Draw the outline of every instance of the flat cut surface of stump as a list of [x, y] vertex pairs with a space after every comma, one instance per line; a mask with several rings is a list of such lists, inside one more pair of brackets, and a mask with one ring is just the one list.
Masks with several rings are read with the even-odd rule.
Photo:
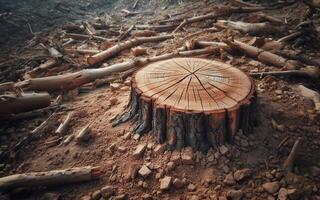
[[195, 58], [175, 58], [150, 64], [137, 72], [134, 79], [135, 87], [143, 97], [151, 98], [154, 104], [166, 106], [172, 110], [186, 112], [212, 112], [231, 109], [238, 106], [239, 103], [248, 97], [252, 91], [252, 81], [247, 75], [240, 70], [229, 65], [219, 62], [210, 60]]

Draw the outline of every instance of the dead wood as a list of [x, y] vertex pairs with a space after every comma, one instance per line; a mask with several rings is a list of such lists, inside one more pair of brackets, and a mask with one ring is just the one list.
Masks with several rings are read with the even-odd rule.
[[66, 118], [59, 126], [55, 132], [56, 133], [60, 135], [62, 135], [66, 133], [67, 129], [72, 118], [73, 113], [69, 113]]
[[153, 42], [158, 42], [169, 39], [171, 39], [174, 37], [171, 35], [163, 35], [165, 36], [146, 37], [135, 38], [122, 43], [116, 45], [110, 48], [95, 55], [88, 57], [87, 61], [89, 65], [94, 65], [99, 63], [117, 54], [126, 49], [129, 49], [136, 46], [140, 45], [144, 43]]
[[298, 85], [296, 88], [296, 89], [300, 94], [301, 95], [306, 98], [312, 100], [314, 102], [315, 108], [316, 111], [320, 111], [320, 94], [317, 92], [302, 85]]
[[99, 168], [97, 167], [85, 166], [87, 167], [72, 168], [60, 170], [56, 170], [43, 172], [33, 172], [21, 174], [16, 174], [0, 178], [0, 189], [1, 191], [13, 189], [22, 187], [27, 188], [37, 187], [44, 186], [65, 185], [67, 183], [74, 183], [88, 181], [99, 178], [100, 174]]
[[37, 76], [37, 74], [39, 74], [43, 72], [45, 72], [49, 69], [57, 65], [60, 62], [56, 59], [50, 59], [46, 61], [46, 62], [35, 68], [30, 71], [26, 72], [25, 77], [33, 78]]
[[121, 34], [118, 40], [119, 41], [121, 41], [129, 36], [132, 30], [134, 30], [135, 26], [136, 25], [134, 25], [130, 26], [123, 34]]
[[142, 30], [148, 29], [149, 30], [153, 30], [159, 32], [163, 32], [170, 31], [176, 28], [177, 26], [174, 24], [168, 24], [166, 25], [136, 25], [136, 28]]
[[20, 140], [13, 148], [14, 151], [18, 151], [23, 147], [26, 145], [27, 145], [35, 139], [41, 135], [39, 133], [46, 127], [47, 127], [50, 122], [53, 122], [51, 121], [56, 115], [56, 113], [53, 113], [44, 121], [37, 127]]
[[97, 54], [101, 52], [100, 50], [88, 49], [75, 49], [65, 48], [65, 50], [64, 48], [65, 52], [70, 53], [76, 53], [89, 55], [93, 55]]
[[133, 37], [147, 37], [156, 36], [158, 33], [156, 31], [150, 30], [143, 30], [141, 31], [135, 31], [130, 35]]
[[50, 96], [48, 93], [42, 92], [44, 93], [22, 93], [18, 95], [14, 94], [12, 94], [4, 95], [0, 96], [0, 116], [2, 117], [8, 115], [19, 113], [42, 108], [49, 106], [51, 102], [50, 101]]
[[279, 28], [274, 27], [274, 26], [267, 22], [261, 23], [248, 23], [240, 21], [221, 20], [217, 20], [216, 26], [225, 28], [229, 28], [237, 30], [243, 33], [247, 33], [251, 35], [257, 35], [275, 33], [273, 32], [279, 31]]
[[297, 31], [295, 32], [294, 32], [277, 40], [277, 42], [283, 42], [281, 43], [286, 42], [288, 41], [296, 38], [303, 34], [303, 32], [301, 31]]
[[286, 170], [291, 171], [293, 170], [294, 164], [296, 160], [297, 155], [301, 147], [302, 143], [302, 138], [298, 138], [295, 142], [293, 146], [291, 151], [290, 151], [289, 155], [285, 161], [284, 162], [283, 166]]
[[255, 12], [260, 11], [266, 9], [262, 7], [228, 7], [223, 9], [221, 10], [223, 11], [219, 11], [211, 13], [204, 15], [194, 17], [190, 18], [184, 19], [182, 23], [177, 27], [175, 29], [172, 33], [175, 33], [182, 29], [182, 28], [188, 24], [189, 24], [206, 20], [211, 19], [215, 19], [218, 17], [227, 16], [233, 13], [238, 13]]
[[88, 22], [84, 22], [85, 32], [89, 35], [96, 35], [97, 33], [96, 29], [93, 27], [95, 26], [93, 26]]
[[126, 15], [124, 16], [132, 16], [140, 14], [148, 15], [152, 15], [155, 13], [151, 11], [136, 12], [127, 10], [128, 9], [123, 9], [120, 11]]
[[52, 47], [48, 47], [41, 43], [40, 42], [40, 46], [41, 46], [47, 50], [52, 58], [58, 59], [63, 57], [62, 53], [59, 52], [56, 48]]
[[91, 130], [90, 125], [86, 125], [75, 137], [76, 141], [78, 144], [82, 142], [84, 142], [90, 138], [90, 135], [89, 134]]
[[316, 79], [320, 77], [320, 73], [318, 69], [319, 68], [311, 67], [307, 67], [299, 70], [295, 70], [277, 71], [259, 72], [250, 73], [251, 76], [255, 78], [262, 78], [269, 75], [277, 77], [281, 76], [290, 77], [305, 77], [313, 79]]
[[234, 42], [226, 40], [225, 42], [229, 45], [231, 49], [239, 50], [251, 57], [255, 58], [260, 61], [267, 64], [270, 64], [277, 67], [281, 67], [287, 69], [294, 69], [298, 68], [301, 64], [297, 61], [291, 60], [289, 60], [273, 53], [264, 50], [236, 40], [232, 41]]
[[104, 41], [109, 41], [108, 39], [100, 36], [90, 35], [79, 34], [73, 33], [67, 33], [63, 36], [75, 39], [94, 39]]
[[130, 69], [140, 67], [148, 63], [170, 58], [175, 57], [196, 56], [198, 55], [209, 54], [217, 50], [214, 48], [208, 47], [208, 48], [196, 50], [180, 52], [171, 53], [148, 58], [138, 58], [125, 62], [116, 64], [102, 68], [96, 69], [86, 69], [81, 71], [68, 74], [59, 75], [47, 77], [37, 78], [27, 80], [15, 83], [15, 87], [23, 88], [24, 90], [39, 91], [47, 91], [64, 90], [68, 90], [76, 88], [82, 85], [87, 83], [92, 82], [98, 79], [102, 79], [114, 73], [126, 71]]

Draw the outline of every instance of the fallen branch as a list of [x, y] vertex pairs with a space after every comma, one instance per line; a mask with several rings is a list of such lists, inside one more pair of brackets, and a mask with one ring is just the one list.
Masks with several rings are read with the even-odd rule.
[[108, 39], [100, 36], [90, 35], [79, 34], [73, 33], [67, 33], [66, 32], [65, 37], [67, 37], [75, 39], [93, 39], [105, 41], [109, 41]]
[[286, 42], [295, 38], [300, 37], [298, 36], [302, 35], [303, 32], [301, 31], [298, 31], [294, 32], [277, 40], [277, 42], [283, 42], [281, 43]]
[[68, 169], [61, 170], [57, 170], [42, 172], [36, 172], [12, 175], [0, 178], [0, 191], [13, 189], [21, 187], [29, 187], [27, 188], [34, 187], [47, 186], [60, 185], [64, 185], [67, 183], [74, 183], [79, 182], [88, 181], [99, 178], [100, 174], [100, 171], [98, 167], [87, 166], [87, 167], [72, 168]]
[[250, 77], [251, 76], [255, 78], [262, 78], [266, 76], [276, 76], [274, 77], [283, 76], [292, 76], [303, 77], [307, 77], [312, 79], [316, 79], [320, 77], [320, 73], [318, 69], [316, 68], [304, 68], [300, 70], [295, 70], [277, 71], [259, 72], [250, 73]]
[[63, 50], [67, 51], [65, 52], [72, 53], [76, 53], [83, 54], [94, 55], [101, 52], [100, 50], [88, 49], [73, 49], [67, 48]]
[[291, 171], [293, 170], [294, 163], [296, 159], [298, 152], [302, 144], [302, 138], [299, 137], [295, 142], [289, 155], [287, 158], [284, 162], [283, 166], [286, 170]]
[[217, 20], [217, 22], [216, 24], [218, 27], [229, 28], [237, 30], [243, 33], [247, 33], [251, 35], [268, 34], [272, 33], [276, 31], [278, 31], [280, 30], [274, 27], [274, 26], [267, 22], [261, 23], [248, 23], [240, 21], [221, 20]]
[[29, 111], [46, 107], [50, 105], [50, 96], [49, 94], [44, 92], [45, 93], [23, 93], [19, 96], [12, 94], [4, 96], [0, 96], [0, 116], [4, 116], [12, 114], [20, 113], [21, 112], [25, 112]]
[[90, 135], [89, 134], [91, 130], [90, 125], [86, 125], [75, 137], [76, 141], [78, 144], [85, 141], [89, 139]]
[[188, 51], [176, 52], [157, 56], [148, 58], [138, 58], [128, 61], [121, 63], [116, 64], [102, 68], [94, 69], [87, 69], [72, 73], [68, 74], [52, 76], [48, 77], [36, 78], [15, 83], [15, 87], [19, 87], [25, 89], [23, 90], [40, 91], [68, 90], [74, 89], [82, 85], [87, 83], [92, 82], [98, 79], [102, 79], [114, 73], [126, 71], [132, 68], [140, 67], [148, 63], [171, 58], [176, 57], [181, 57], [194, 56], [206, 54], [210, 54], [216, 51], [216, 48], [212, 47], [208, 47], [208, 48], [196, 50]]
[[55, 133], [59, 134], [61, 135], [66, 133], [64, 132], [66, 132], [72, 117], [73, 113], [69, 113], [66, 118], [59, 126]]
[[210, 19], [215, 19], [218, 17], [225, 16], [229, 15], [233, 13], [240, 13], [255, 12], [260, 11], [266, 9], [263, 7], [229, 7], [225, 10], [222, 9], [222, 12], [215, 12], [208, 14], [194, 17], [185, 19], [182, 22], [172, 33], [175, 33], [182, 29], [182, 28], [188, 24], [189, 24], [193, 23]]
[[171, 39], [174, 37], [171, 35], [163, 35], [165, 36], [146, 37], [137, 38], [118, 44], [114, 46], [95, 55], [88, 57], [87, 61], [89, 65], [94, 65], [103, 61], [117, 54], [126, 49], [127, 49], [140, 45], [144, 43], [153, 42], [157, 42], [169, 39]]
[[29, 71], [24, 75], [29, 76], [32, 78], [36, 77], [36, 75], [45, 71], [48, 70], [48, 69], [53, 67], [58, 64], [58, 63], [57, 59], [50, 59], [46, 61], [46, 62], [35, 68], [30, 71]]
[[318, 111], [320, 111], [320, 94], [317, 92], [306, 87], [302, 85], [299, 85], [296, 89], [302, 96], [313, 101], [315, 106], [315, 110]]
[[135, 27], [135, 25], [133, 25], [129, 27], [127, 31], [126, 31], [122, 34], [120, 35], [119, 40], [120, 41], [124, 39], [129, 36], [131, 32]]
[[289, 60], [284, 58], [280, 56], [275, 54], [253, 46], [243, 43], [239, 41], [235, 40], [233, 42], [231, 41], [226, 40], [225, 42], [229, 45], [230, 48], [237, 50], [239, 50], [251, 57], [255, 58], [260, 61], [264, 63], [273, 65], [277, 67], [283, 67], [289, 69], [294, 69], [299, 65], [299, 61]]
[[146, 29], [150, 30], [154, 30], [158, 32], [163, 32], [170, 31], [176, 28], [177, 26], [174, 24], [169, 24], [165, 25], [136, 25], [136, 28], [140, 30], [146, 30]]

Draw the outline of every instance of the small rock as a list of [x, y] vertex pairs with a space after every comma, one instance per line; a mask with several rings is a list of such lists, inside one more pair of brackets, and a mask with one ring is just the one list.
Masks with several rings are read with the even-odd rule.
[[99, 190], [96, 191], [91, 194], [91, 199], [94, 200], [99, 200], [102, 196], [101, 191]]
[[225, 178], [223, 182], [226, 184], [231, 186], [236, 184], [234, 177], [232, 172], [228, 174], [225, 176]]
[[174, 162], [175, 164], [179, 164], [181, 159], [181, 155], [179, 151], [173, 151], [171, 154], [170, 161]]
[[146, 144], [140, 144], [135, 148], [137, 149], [133, 152], [133, 156], [137, 159], [141, 157], [147, 146]]
[[191, 148], [188, 147], [184, 149], [181, 156], [181, 160], [183, 164], [188, 165], [192, 165], [194, 163], [193, 160], [193, 153]]
[[243, 190], [231, 190], [227, 192], [227, 198], [231, 200], [240, 200], [243, 196], [244, 195], [242, 191]]
[[152, 172], [146, 165], [143, 165], [138, 172], [141, 176], [145, 178], [149, 176]]
[[224, 145], [223, 145], [219, 147], [219, 150], [222, 155], [226, 155], [229, 151], [228, 147]]
[[130, 139], [131, 135], [131, 133], [129, 132], [122, 136], [123, 139], [126, 140]]
[[151, 150], [153, 148], [154, 144], [153, 142], [149, 142], [147, 145], [147, 149]]
[[190, 199], [191, 200], [199, 200], [199, 197], [196, 195], [192, 195]]
[[128, 195], [126, 194], [120, 194], [122, 195], [118, 195], [113, 199], [118, 200], [124, 200], [128, 199]]
[[249, 177], [250, 175], [251, 177], [252, 171], [251, 169], [245, 168], [246, 169], [237, 170], [234, 174], [234, 179], [239, 182], [240, 181], [241, 181]]
[[110, 89], [113, 91], [118, 90], [120, 88], [120, 84], [118, 83], [111, 83], [110, 85]]
[[105, 186], [100, 190], [103, 197], [105, 198], [109, 198], [115, 194], [115, 187], [113, 186], [107, 185], [109, 186]]
[[177, 178], [175, 178], [173, 182], [174, 187], [178, 189], [182, 188], [183, 186], [184, 188], [184, 182]]
[[135, 164], [133, 164], [129, 166], [129, 168], [128, 173], [126, 178], [129, 180], [132, 179], [132, 180], [135, 179], [138, 172], [138, 166]]
[[155, 147], [154, 152], [158, 154], [163, 153], [166, 149], [166, 145], [162, 144], [159, 144]]
[[189, 184], [187, 188], [189, 192], [190, 191], [195, 191], [196, 190], [196, 186], [193, 184]]
[[166, 176], [160, 180], [160, 190], [168, 190], [170, 187], [172, 183], [172, 177]]
[[171, 161], [169, 162], [168, 162], [166, 167], [166, 171], [168, 171], [168, 172], [173, 170], [175, 167], [175, 163]]
[[278, 193], [278, 197], [277, 200], [287, 200], [288, 199], [287, 195], [288, 197], [288, 192], [286, 188], [281, 188]]
[[277, 192], [280, 188], [280, 183], [278, 182], [267, 182], [269, 183], [264, 183], [262, 186], [265, 191], [271, 194], [273, 194]]
[[91, 199], [90, 195], [86, 195], [86, 196], [81, 197], [81, 200], [91, 200]]
[[154, 198], [149, 194], [145, 194], [140, 197], [144, 200], [151, 200]]

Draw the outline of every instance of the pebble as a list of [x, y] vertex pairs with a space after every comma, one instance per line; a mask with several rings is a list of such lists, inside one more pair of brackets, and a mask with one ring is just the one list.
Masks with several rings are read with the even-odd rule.
[[243, 196], [244, 195], [242, 190], [231, 190], [227, 192], [227, 198], [231, 200], [240, 200]]
[[138, 172], [141, 176], [145, 178], [149, 176], [152, 172], [146, 165], [143, 165]]
[[223, 145], [219, 147], [219, 150], [222, 155], [226, 155], [229, 151], [228, 147], [224, 145]]
[[196, 190], [196, 186], [193, 184], [189, 184], [187, 188], [189, 192], [190, 190], [191, 192]]
[[163, 153], [166, 149], [166, 145], [162, 144], [159, 144], [155, 147], [154, 152], [157, 154]]
[[264, 183], [262, 186], [265, 191], [271, 194], [273, 194], [277, 192], [278, 192], [278, 191], [280, 188], [280, 183], [276, 181], [277, 182], [272, 182]]
[[115, 192], [116, 188], [113, 186], [108, 185], [106, 186], [105, 186], [100, 190], [103, 197], [105, 198], [109, 198], [115, 194]]
[[120, 84], [118, 83], [111, 83], [110, 86], [111, 91], [114, 91], [119, 89], [120, 88]]
[[226, 175], [224, 181], [223, 181], [226, 185], [230, 185], [231, 186], [236, 184], [234, 183], [236, 183], [234, 178], [233, 173], [230, 173]]
[[278, 193], [278, 195], [277, 200], [287, 200], [288, 199], [287, 195], [288, 197], [288, 192], [286, 188], [281, 188]]
[[140, 144], [138, 145], [133, 153], [133, 156], [137, 159], [141, 157], [147, 146], [145, 143], [144, 144]]
[[237, 170], [234, 174], [234, 179], [238, 182], [243, 180], [249, 177], [250, 175], [251, 177], [252, 171], [253, 170], [246, 168], [245, 169]]
[[160, 190], [168, 190], [170, 187], [172, 183], [172, 177], [168, 176], [166, 176], [160, 180]]
[[171, 161], [169, 162], [168, 162], [166, 167], [166, 171], [168, 171], [168, 172], [173, 170], [175, 167], [175, 163]]
[[190, 165], [194, 164], [193, 159], [193, 153], [191, 148], [188, 147], [184, 149], [182, 153], [181, 158], [182, 163], [186, 165]]

